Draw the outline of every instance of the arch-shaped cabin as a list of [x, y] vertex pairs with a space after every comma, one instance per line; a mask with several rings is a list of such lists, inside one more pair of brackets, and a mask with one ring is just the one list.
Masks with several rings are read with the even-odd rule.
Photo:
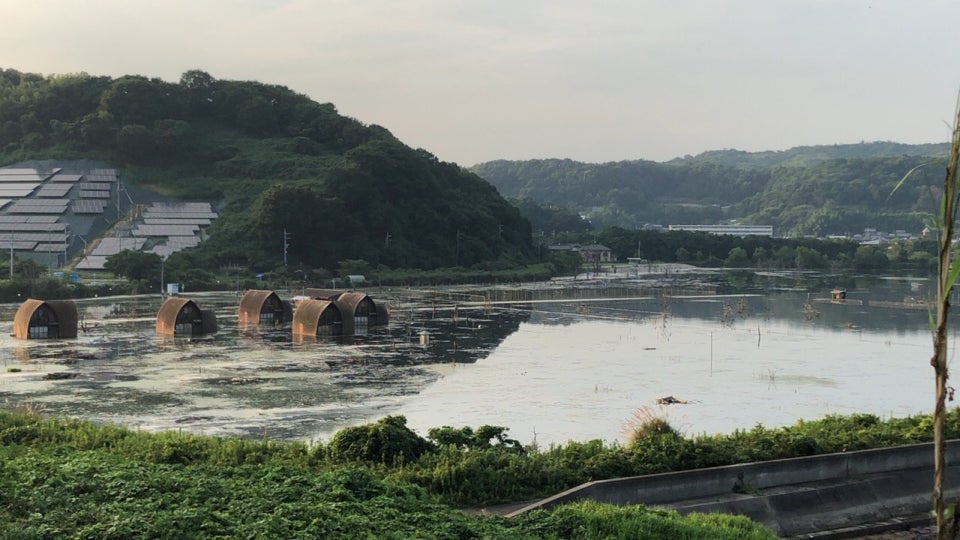
[[334, 336], [343, 335], [344, 321], [340, 308], [332, 301], [312, 298], [299, 301], [293, 315], [291, 331], [295, 337]]
[[378, 309], [376, 304], [371, 297], [363, 293], [349, 291], [341, 294], [337, 297], [336, 302], [344, 314], [344, 319], [352, 319], [352, 327], [349, 335], [363, 335], [367, 334], [369, 328], [375, 327], [380, 325], [378, 318]]
[[14, 321], [14, 337], [21, 339], [48, 339], [77, 338], [78, 319], [76, 305], [72, 300], [54, 300], [46, 301], [35, 299], [27, 299], [18, 309]]
[[209, 310], [201, 310], [197, 304], [188, 299], [180, 297], [169, 297], [164, 301], [158, 312], [156, 324], [156, 333], [163, 335], [198, 335], [218, 332], [217, 323], [215, 313]]
[[389, 321], [389, 313], [386, 306], [378, 304], [369, 296], [362, 292], [312, 288], [308, 288], [303, 291], [308, 297], [334, 301], [341, 311], [343, 319], [343, 335], [365, 335], [370, 328], [387, 325]]
[[292, 309], [289, 303], [282, 301], [275, 292], [268, 290], [248, 290], [242, 298], [239, 306], [238, 319], [239, 324], [282, 324], [292, 319]]

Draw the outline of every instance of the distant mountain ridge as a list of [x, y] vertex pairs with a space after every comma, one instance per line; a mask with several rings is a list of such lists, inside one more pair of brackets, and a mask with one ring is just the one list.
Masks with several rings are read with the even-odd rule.
[[733, 149], [716, 150], [703, 152], [694, 156], [687, 156], [664, 162], [674, 164], [700, 161], [735, 166], [769, 167], [776, 166], [807, 166], [832, 159], [897, 157], [904, 156], [944, 156], [949, 148], [949, 143], [907, 144], [888, 141], [876, 141], [851, 144], [800, 146], [780, 151], [764, 151], [750, 152]]
[[646, 224], [697, 223], [704, 224], [736, 222], [773, 225], [778, 236], [844, 234], [868, 228], [919, 231], [935, 210], [937, 186], [942, 182], [942, 168], [928, 166], [894, 193], [894, 187], [909, 169], [924, 164], [936, 165], [947, 152], [948, 144], [910, 145], [888, 142], [843, 145], [808, 146], [775, 152], [714, 151], [661, 163], [642, 160], [589, 164], [566, 159], [511, 161], [492, 161], [474, 166], [471, 170], [492, 183], [505, 197], [565, 208], [589, 218], [596, 226], [638, 227]]

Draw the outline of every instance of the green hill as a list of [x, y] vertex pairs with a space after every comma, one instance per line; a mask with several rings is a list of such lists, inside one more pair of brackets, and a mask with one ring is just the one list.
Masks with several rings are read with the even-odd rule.
[[[713, 152], [670, 162], [628, 161], [593, 164], [557, 159], [518, 161], [493, 161], [477, 165], [471, 169], [495, 185], [504, 196], [563, 207], [589, 218], [597, 227], [614, 226], [633, 228], [646, 224], [709, 224], [736, 221], [740, 223], [774, 225], [777, 235], [820, 235], [854, 233], [870, 228], [891, 231], [898, 229], [919, 232], [936, 209], [937, 191], [943, 169], [946, 145], [907, 146], [890, 143], [799, 148], [783, 152], [746, 153], [733, 151]], [[894, 193], [895, 186], [908, 171], [921, 164], [930, 164]]]
[[889, 158], [907, 156], [917, 156], [938, 157], [945, 156], [949, 148], [949, 143], [942, 143], [911, 145], [887, 141], [878, 141], [869, 143], [801, 146], [781, 151], [772, 151], [750, 152], [729, 149], [704, 152], [695, 156], [687, 156], [670, 160], [670, 164], [704, 162], [740, 167], [808, 166], [835, 159]]
[[526, 261], [532, 252], [530, 224], [484, 180], [454, 164], [442, 162], [425, 150], [409, 148], [383, 128], [340, 115], [331, 103], [319, 103], [286, 88], [254, 82], [217, 80], [203, 71], [187, 71], [176, 84], [142, 76], [107, 77], [78, 74], [45, 76], [0, 69], [0, 166], [33, 159], [94, 159], [114, 165], [133, 185], [183, 199], [211, 201], [222, 216], [210, 226], [211, 237], [191, 257], [203, 267], [239, 263], [265, 270], [281, 264], [283, 230], [290, 234], [288, 256], [291, 263], [333, 269], [340, 260], [361, 259], [373, 265], [413, 268], [484, 265], [496, 261], [512, 263]]

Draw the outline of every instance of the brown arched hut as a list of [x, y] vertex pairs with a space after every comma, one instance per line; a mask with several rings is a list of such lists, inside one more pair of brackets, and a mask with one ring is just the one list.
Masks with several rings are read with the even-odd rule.
[[344, 321], [341, 311], [335, 302], [326, 299], [306, 298], [298, 302], [294, 311], [291, 329], [294, 338], [338, 336], [343, 335]]
[[266, 290], [247, 290], [239, 303], [238, 323], [243, 325], [248, 324], [282, 324], [292, 319], [292, 309], [289, 303], [282, 301], [274, 291]]
[[156, 322], [156, 333], [162, 335], [197, 335], [213, 333], [217, 332], [217, 323], [215, 313], [210, 310], [201, 310], [197, 304], [188, 299], [180, 297], [168, 297], [159, 309]]
[[71, 300], [54, 300], [46, 301], [35, 299], [28, 299], [19, 307], [14, 320], [14, 337], [21, 339], [52, 339], [77, 338], [78, 318], [76, 304]]
[[371, 297], [364, 293], [353, 291], [342, 291], [326, 289], [315, 289], [309, 288], [304, 291], [306, 296], [334, 301], [343, 315], [343, 335], [363, 335], [367, 333], [368, 329], [381, 326], [386, 326], [389, 322], [389, 313], [385, 305], [377, 304]]

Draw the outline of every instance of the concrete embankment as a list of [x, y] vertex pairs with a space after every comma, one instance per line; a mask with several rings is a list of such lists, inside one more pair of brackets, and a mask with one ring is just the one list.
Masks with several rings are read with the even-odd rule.
[[[587, 499], [616, 504], [640, 504], [673, 508], [682, 513], [697, 512], [719, 512], [744, 515], [767, 526], [781, 537], [823, 535], [827, 531], [848, 532], [869, 530], [875, 524], [880, 527], [904, 526], [925, 519], [932, 507], [933, 461], [933, 444], [920, 444], [890, 448], [839, 453], [808, 457], [590, 482], [535, 503], [511, 514]], [[960, 441], [949, 441], [946, 454], [947, 472], [945, 496], [949, 502], [960, 497]]]

